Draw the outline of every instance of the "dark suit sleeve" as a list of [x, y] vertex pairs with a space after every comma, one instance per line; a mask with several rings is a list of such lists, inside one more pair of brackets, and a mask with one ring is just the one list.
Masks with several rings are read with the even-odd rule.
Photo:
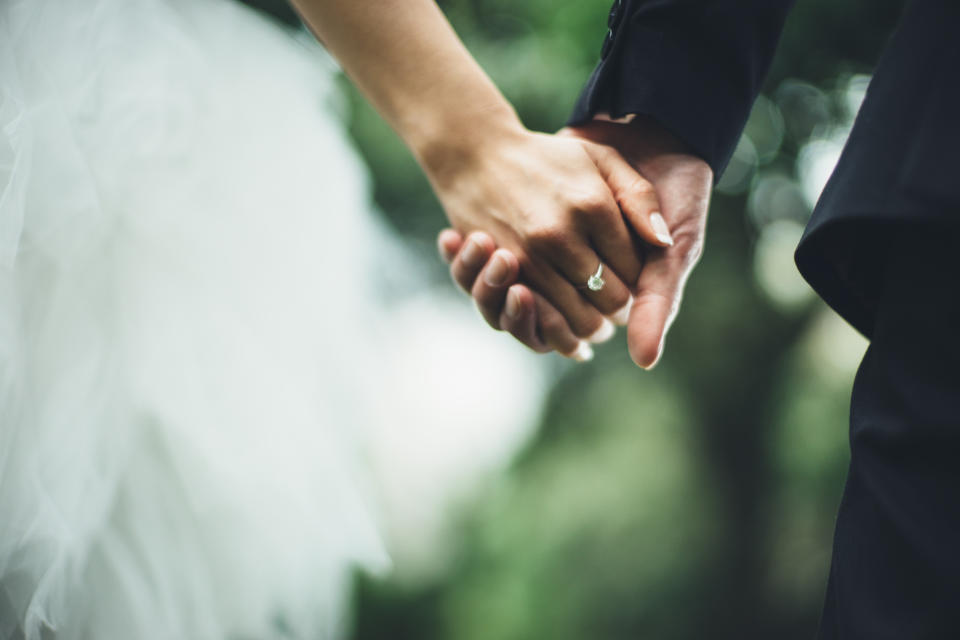
[[685, 142], [712, 167], [717, 177], [722, 173], [735, 147], [768, 69], [787, 14], [795, 0], [616, 0], [610, 13], [608, 33], [603, 45], [601, 61], [590, 78], [576, 105], [569, 124], [581, 124], [601, 112], [616, 118], [633, 113], [651, 116]]

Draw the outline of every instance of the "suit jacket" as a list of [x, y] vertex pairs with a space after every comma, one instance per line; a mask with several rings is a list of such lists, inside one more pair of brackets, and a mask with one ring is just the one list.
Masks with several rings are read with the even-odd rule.
[[[960, 32], [960, 3], [956, 0], [913, 0], [907, 4], [898, 27], [880, 61], [843, 154], [814, 211], [795, 256], [801, 272], [826, 301], [860, 331], [869, 336], [872, 332], [878, 279], [886, 252], [895, 249], [889, 230], [895, 228], [902, 242], [921, 242], [927, 227], [960, 222], [960, 165], [956, 158], [960, 145]], [[632, 113], [651, 115], [705, 159], [719, 177], [729, 160], [772, 59], [783, 24], [794, 0], [616, 0], [611, 11], [601, 59], [578, 101], [570, 123], [580, 123], [601, 112], [617, 117]]]

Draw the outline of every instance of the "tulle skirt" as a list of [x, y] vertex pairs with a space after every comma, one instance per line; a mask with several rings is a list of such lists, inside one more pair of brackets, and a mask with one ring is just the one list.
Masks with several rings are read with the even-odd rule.
[[[8, 0], [0, 6], [0, 637], [112, 638], [328, 638], [338, 636], [352, 566], [376, 569], [388, 566], [371, 498], [372, 475], [362, 457], [364, 438], [422, 417], [401, 408], [426, 398], [410, 381], [422, 366], [398, 354], [379, 269], [416, 268], [371, 216], [368, 179], [335, 114], [334, 68], [317, 47], [232, 2], [209, 0]], [[504, 402], [512, 426], [527, 421], [533, 401], [517, 392]], [[507, 357], [494, 364], [527, 378], [527, 391], [535, 387], [533, 370]], [[455, 365], [449, 357], [430, 362], [431, 371]], [[407, 380], [405, 398], [392, 389], [399, 378]], [[446, 313], [438, 307], [430, 319], [440, 328]], [[429, 314], [405, 325], [413, 331]], [[451, 416], [439, 408], [434, 421]]]

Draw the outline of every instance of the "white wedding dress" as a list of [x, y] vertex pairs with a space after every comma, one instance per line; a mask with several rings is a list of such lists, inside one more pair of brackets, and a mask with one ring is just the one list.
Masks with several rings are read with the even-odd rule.
[[[390, 458], [378, 443], [403, 441], [405, 428], [427, 435], [494, 420], [515, 445], [537, 404], [538, 372], [516, 347], [471, 319], [468, 329], [461, 322], [465, 306], [407, 296], [396, 288], [420, 283], [415, 261], [382, 230], [371, 212], [368, 178], [331, 109], [335, 69], [318, 47], [227, 0], [1, 0], [0, 5], [0, 638], [112, 639], [333, 638], [341, 633], [352, 567], [383, 568], [390, 562], [381, 537], [377, 483], [392, 479], [362, 461]], [[470, 373], [469, 348], [482, 344], [482, 374]], [[476, 400], [451, 388], [430, 388], [430, 380], [474, 387]], [[490, 466], [509, 455], [509, 447], [490, 445]], [[413, 448], [428, 456], [432, 442], [427, 437]]]

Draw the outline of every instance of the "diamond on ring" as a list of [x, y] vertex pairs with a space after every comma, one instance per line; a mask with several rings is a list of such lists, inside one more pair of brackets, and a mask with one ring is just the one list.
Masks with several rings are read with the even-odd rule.
[[602, 277], [603, 265], [600, 264], [595, 274], [591, 275], [587, 281], [587, 288], [593, 291], [600, 291], [604, 287], [605, 283]]

